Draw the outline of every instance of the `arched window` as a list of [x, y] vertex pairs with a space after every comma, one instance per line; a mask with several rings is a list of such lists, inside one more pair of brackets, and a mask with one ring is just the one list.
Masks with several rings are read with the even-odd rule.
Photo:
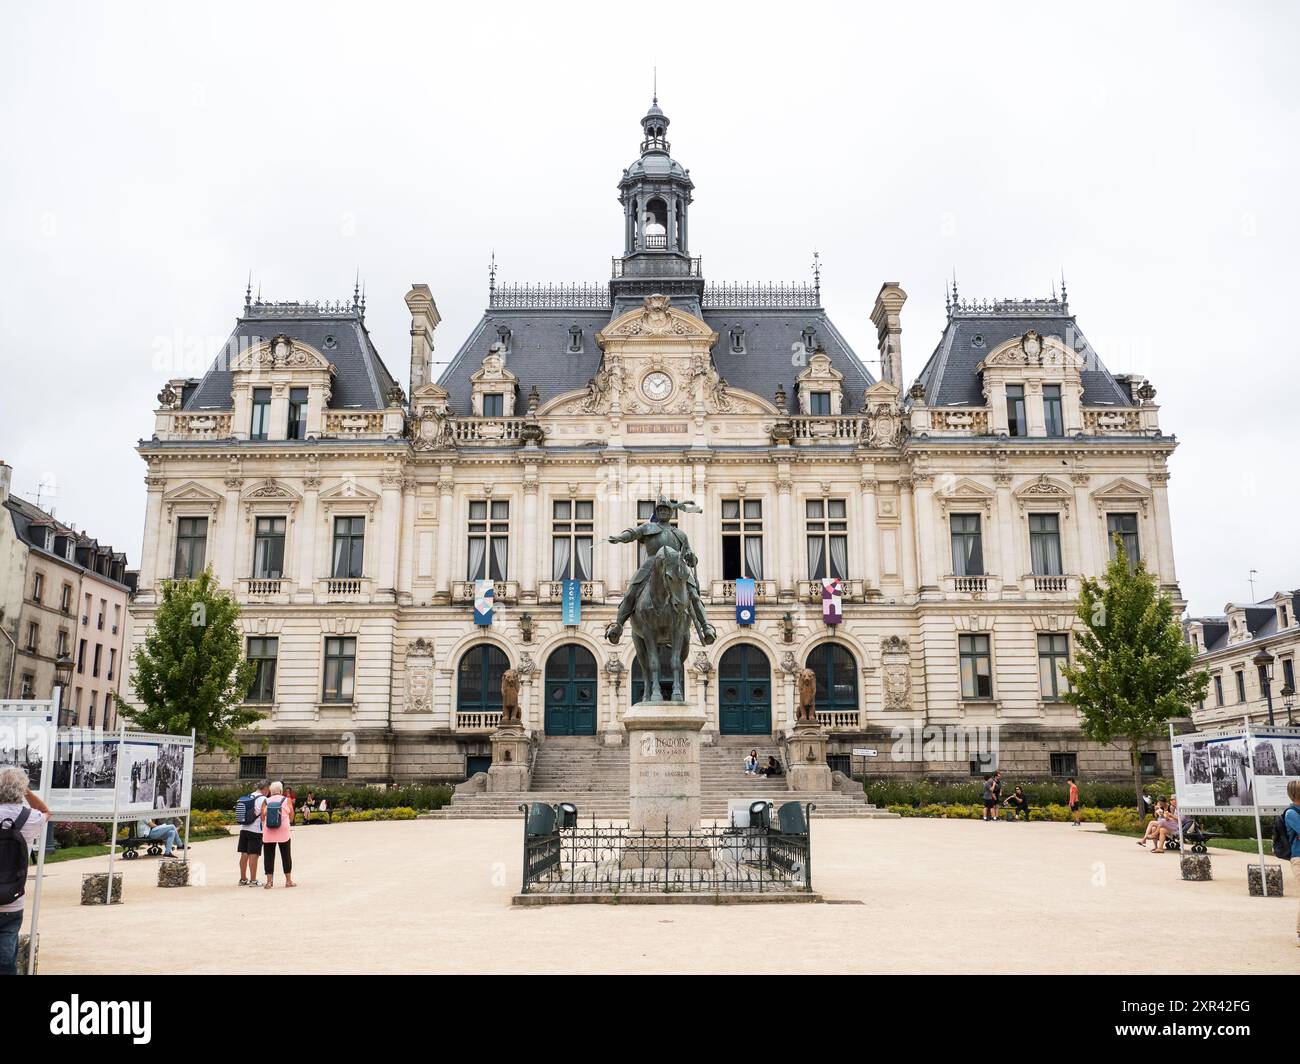
[[545, 669], [545, 731], [547, 735], [594, 735], [596, 731], [597, 687], [597, 665], [594, 656], [584, 647], [578, 644], [566, 644], [556, 649], [548, 658]]
[[[457, 714], [500, 713], [502, 708], [502, 675], [509, 666], [508, 658], [501, 649], [491, 644], [481, 644], [470, 649], [461, 657], [457, 671]], [[486, 722], [495, 725], [496, 721]]]
[[658, 198], [653, 198], [646, 202], [645, 212], [642, 222], [642, 230], [644, 237], [644, 247], [648, 249], [663, 250], [667, 248], [667, 207], [664, 201]]
[[[851, 653], [840, 645], [828, 643], [816, 647], [808, 656], [806, 664], [816, 674], [816, 711], [820, 722], [829, 725], [857, 725], [859, 711], [856, 661]], [[850, 714], [852, 719], [838, 718], [826, 714]]]

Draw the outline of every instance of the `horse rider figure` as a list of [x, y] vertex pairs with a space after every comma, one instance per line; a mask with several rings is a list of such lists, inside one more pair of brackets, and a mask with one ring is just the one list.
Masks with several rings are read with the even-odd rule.
[[625, 588], [616, 619], [607, 628], [605, 634], [608, 641], [617, 644], [621, 637], [624, 626], [633, 614], [641, 589], [649, 577], [654, 556], [666, 545], [681, 553], [689, 571], [687, 591], [691, 619], [702, 643], [707, 646], [716, 640], [716, 631], [708, 622], [700, 594], [696, 569], [698, 559], [684, 531], [670, 523], [678, 511], [701, 513], [703, 508], [688, 500], [681, 501], [671, 500], [661, 494], [657, 500], [653, 516], [647, 523], [608, 537], [609, 543], [625, 543], [640, 541], [646, 548], [646, 558]]

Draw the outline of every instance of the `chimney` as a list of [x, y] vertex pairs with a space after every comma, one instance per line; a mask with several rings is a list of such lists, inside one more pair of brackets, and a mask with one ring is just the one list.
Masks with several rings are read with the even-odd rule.
[[903, 382], [900, 313], [907, 296], [897, 282], [885, 282], [878, 295], [870, 318], [877, 329], [881, 366], [881, 377], [902, 391]]
[[7, 501], [9, 497], [12, 480], [12, 467], [0, 460], [0, 505]]
[[429, 287], [423, 283], [415, 284], [405, 297], [405, 301], [411, 313], [411, 343], [409, 393], [412, 400], [417, 389], [431, 382], [433, 343], [433, 333], [440, 321], [440, 316]]

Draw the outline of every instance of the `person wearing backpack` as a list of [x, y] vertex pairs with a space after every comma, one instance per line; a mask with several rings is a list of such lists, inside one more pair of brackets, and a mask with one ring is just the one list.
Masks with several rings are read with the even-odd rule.
[[263, 827], [262, 835], [265, 879], [265, 889], [272, 889], [275, 869], [275, 853], [278, 846], [284, 869], [286, 887], [296, 887], [291, 876], [292, 864], [290, 841], [294, 812], [292, 797], [285, 794], [283, 784], [278, 781], [270, 784], [269, 793], [262, 806], [261, 812]]
[[237, 849], [240, 857], [240, 886], [258, 886], [257, 871], [263, 845], [262, 833], [263, 829], [262, 810], [271, 783], [263, 778], [252, 792], [241, 797], [236, 804], [235, 811], [236, 822], [240, 829]]
[[11, 766], [0, 769], [0, 975], [16, 975], [19, 935], [23, 919], [26, 885], [32, 848], [40, 837], [49, 816], [49, 808], [30, 789], [27, 775], [22, 768]]
[[[1296, 879], [1300, 883], [1300, 780], [1292, 779], [1287, 784], [1287, 794], [1291, 804], [1275, 821], [1273, 847], [1275, 855], [1280, 859], [1289, 861]], [[1297, 942], [1300, 946], [1300, 911], [1297, 915]]]

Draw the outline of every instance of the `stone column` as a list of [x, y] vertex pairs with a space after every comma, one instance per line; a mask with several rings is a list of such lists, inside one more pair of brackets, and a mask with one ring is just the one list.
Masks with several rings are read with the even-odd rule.
[[523, 513], [520, 592], [522, 600], [536, 602], [538, 589], [538, 545], [543, 536], [543, 530], [538, 521], [538, 500], [539, 484], [534, 466], [525, 471], [524, 486]]
[[934, 540], [935, 517], [933, 499], [932, 477], [926, 474], [914, 477], [915, 524], [917, 535], [917, 549], [919, 557], [919, 588], [922, 592], [936, 590], [939, 585], [935, 569], [936, 562]]
[[382, 481], [380, 531], [379, 529], [380, 552], [379, 563], [376, 574], [376, 592], [396, 595], [397, 557], [399, 547], [403, 477], [400, 471], [391, 471], [384, 474]]
[[997, 498], [997, 516], [1001, 552], [1000, 563], [1003, 591], [1018, 591], [1020, 575], [1018, 571], [1018, 530], [1013, 513], [1010, 491], [1011, 476], [1007, 474], [996, 474], [995, 479]]
[[874, 478], [865, 474], [860, 483], [862, 502], [863, 534], [861, 538], [863, 554], [863, 570], [865, 582], [869, 589], [876, 590], [880, 587], [881, 572], [877, 518], [876, 482]]
[[1159, 555], [1158, 560], [1158, 571], [1161, 583], [1165, 585], [1175, 585], [1177, 580], [1175, 569], [1167, 485], [1169, 478], [1168, 471], [1152, 472], [1149, 477], [1152, 489], [1157, 542]]
[[796, 580], [794, 551], [795, 543], [795, 529], [793, 507], [793, 482], [789, 475], [789, 469], [786, 465], [783, 472], [778, 473], [777, 489], [778, 493], [778, 523], [776, 529], [779, 562], [778, 575], [778, 594], [783, 601], [792, 601], [795, 597]]
[[901, 524], [899, 537], [900, 543], [902, 576], [905, 594], [917, 592], [916, 548], [914, 524], [912, 481], [905, 477], [899, 481], [900, 497], [899, 505]]
[[1096, 563], [1093, 548], [1095, 540], [1094, 527], [1094, 515], [1089, 505], [1089, 494], [1087, 487], [1090, 479], [1089, 475], [1076, 473], [1071, 476], [1075, 491], [1075, 535], [1077, 546], [1078, 576], [1093, 576], [1096, 572], [1095, 567]]
[[139, 585], [142, 590], [156, 588], [160, 573], [170, 573], [169, 560], [158, 557], [161, 547], [162, 497], [167, 480], [166, 476], [151, 474], [146, 475], [147, 499], [144, 538]]
[[308, 476], [303, 479], [304, 494], [302, 519], [297, 529], [297, 563], [296, 600], [310, 603], [314, 598], [314, 583], [317, 575], [316, 558], [319, 516], [318, 503], [320, 480], [319, 476]]
[[623, 507], [624, 484], [618, 466], [609, 465], [604, 468], [604, 482], [606, 496], [604, 500], [604, 527], [595, 528], [595, 557], [605, 559], [604, 572], [598, 571], [596, 575], [604, 578], [607, 598], [622, 590], [623, 582], [622, 558], [624, 551], [631, 549], [626, 545], [611, 545], [606, 542], [607, 536], [619, 534], [624, 528]]
[[438, 554], [435, 564], [435, 593], [439, 600], [446, 602], [450, 601], [453, 561], [452, 557], [453, 549], [452, 537], [454, 520], [454, 484], [451, 467], [443, 466], [438, 483], [439, 496], [438, 519]]
[[225, 480], [226, 492], [224, 507], [220, 562], [215, 568], [218, 584], [233, 590], [237, 574], [237, 554], [239, 497], [243, 482], [242, 478], [232, 477]]
[[1025, 403], [1028, 434], [1032, 437], [1040, 437], [1046, 435], [1045, 415], [1043, 401], [1042, 382], [1038, 380], [1030, 380], [1025, 383]]
[[417, 482], [413, 477], [406, 477], [402, 482], [401, 520], [397, 531], [399, 556], [398, 561], [397, 589], [399, 601], [410, 603], [413, 591], [414, 559], [418, 546], [415, 530]]

